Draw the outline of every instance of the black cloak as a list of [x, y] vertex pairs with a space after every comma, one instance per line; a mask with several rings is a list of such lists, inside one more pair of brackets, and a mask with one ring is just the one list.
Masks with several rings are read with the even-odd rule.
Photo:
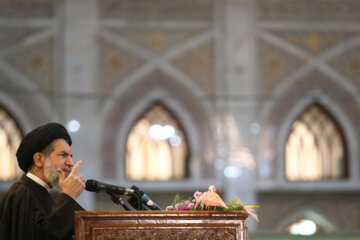
[[[66, 194], [62, 192], [55, 204], [47, 190], [36, 182], [24, 175], [21, 180], [13, 185], [6, 194], [1, 197], [0, 202], [0, 240], [69, 240], [74, 233], [74, 211], [80, 211], [84, 210], [76, 201]], [[26, 173], [33, 163], [33, 156], [35, 152], [40, 152], [54, 140], [60, 138], [65, 140], [71, 145], [71, 139], [65, 127], [57, 123], [49, 123], [33, 130], [25, 136], [20, 145], [16, 154], [20, 168]]]
[[0, 240], [69, 240], [74, 233], [74, 211], [83, 211], [84, 209], [74, 200], [69, 196], [63, 193], [59, 197], [55, 203], [46, 189], [24, 175], [21, 180], [13, 185], [10, 189], [0, 200]]

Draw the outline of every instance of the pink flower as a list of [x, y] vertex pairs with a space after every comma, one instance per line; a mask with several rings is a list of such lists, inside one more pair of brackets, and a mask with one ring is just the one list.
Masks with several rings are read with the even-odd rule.
[[198, 191], [197, 190], [194, 194], [194, 198], [197, 199], [199, 199], [203, 193]]
[[216, 189], [214, 185], [210, 185], [208, 189], [208, 192], [216, 192]]
[[188, 210], [192, 209], [188, 206], [183, 206], [178, 209], [179, 210]]
[[202, 208], [204, 205], [207, 206], [220, 206], [225, 208], [229, 208], [227, 206], [220, 197], [217, 193], [213, 192], [204, 192], [200, 198], [201, 202], [201, 204]]
[[256, 214], [254, 212], [256, 211], [252, 208], [254, 207], [258, 207], [256, 206], [244, 206], [244, 208], [248, 214], [252, 217], [259, 223], [259, 220]]
[[167, 206], [166, 208], [166, 211], [174, 210], [174, 207], [170, 205], [171, 206]]
[[249, 206], [244, 206], [240, 199], [237, 196], [235, 199], [238, 204], [244, 207], [245, 211], [258, 222], [259, 222], [259, 220], [256, 214], [254, 212], [256, 211], [252, 208], [258, 208], [258, 206], [248, 205]]

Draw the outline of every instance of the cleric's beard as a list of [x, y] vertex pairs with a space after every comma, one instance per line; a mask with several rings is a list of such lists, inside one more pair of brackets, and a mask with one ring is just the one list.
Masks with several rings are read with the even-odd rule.
[[59, 188], [59, 173], [56, 167], [52, 165], [51, 161], [49, 157], [46, 157], [45, 162], [44, 174], [47, 181], [49, 183], [53, 186], [57, 188]]

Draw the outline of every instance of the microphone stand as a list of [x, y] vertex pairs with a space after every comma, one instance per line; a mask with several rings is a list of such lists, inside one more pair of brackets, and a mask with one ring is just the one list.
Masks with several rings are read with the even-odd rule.
[[137, 202], [137, 207], [138, 205], [137, 210], [147, 210], [145, 209], [144, 208], [142, 202], [142, 200], [140, 194], [137, 192], [135, 192], [134, 196], [136, 196]]
[[143, 204], [141, 196], [139, 192], [135, 191], [129, 199], [128, 197], [128, 202], [134, 209], [139, 210], [147, 210], [145, 211], [151, 210], [144, 204]]
[[116, 204], [121, 205], [125, 210], [130, 211], [132, 210], [126, 205], [122, 199], [119, 194], [116, 194], [112, 192], [108, 191], [107, 192], [111, 197], [112, 201]]

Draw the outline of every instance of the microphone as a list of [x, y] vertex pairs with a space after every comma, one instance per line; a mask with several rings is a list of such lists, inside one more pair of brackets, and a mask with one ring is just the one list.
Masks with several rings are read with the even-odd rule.
[[85, 186], [85, 190], [92, 192], [95, 192], [104, 191], [108, 193], [113, 193], [121, 195], [133, 195], [135, 191], [133, 190], [135, 189], [129, 189], [112, 185], [100, 182], [95, 180], [90, 179], [86, 181]]
[[[154, 202], [141, 190], [137, 187], [136, 186], [132, 186], [131, 189], [133, 189], [140, 197], [143, 204], [148, 208], [152, 210], [164, 210], [160, 207]], [[129, 202], [132, 206], [133, 206], [133, 204]], [[129, 200], [131, 201], [130, 198]]]
[[131, 197], [127, 199], [128, 203], [135, 209], [140, 210], [144, 210], [148, 211], [150, 210], [142, 201], [141, 196], [140, 198], [139, 194], [136, 194], [136, 196], [131, 196]]

